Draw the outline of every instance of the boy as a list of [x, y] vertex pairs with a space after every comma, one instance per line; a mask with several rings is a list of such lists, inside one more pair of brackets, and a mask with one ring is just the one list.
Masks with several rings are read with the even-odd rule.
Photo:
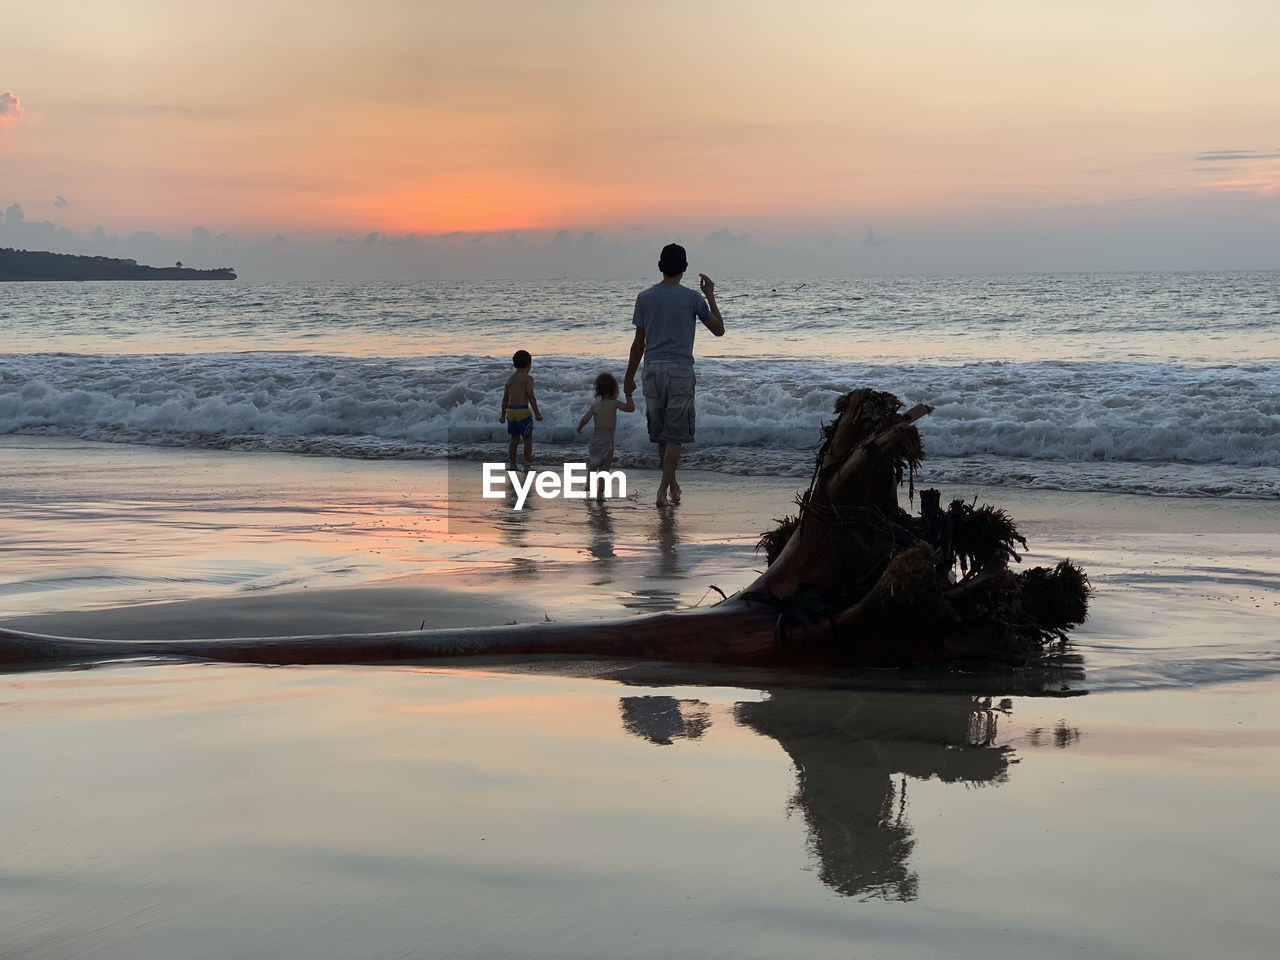
[[542, 421], [534, 392], [534, 382], [529, 372], [532, 361], [531, 355], [525, 350], [517, 350], [512, 360], [515, 371], [507, 380], [504, 388], [500, 423], [507, 423], [507, 431], [510, 437], [507, 465], [510, 470], [516, 470], [516, 457], [519, 440], [524, 438], [524, 452], [523, 467], [527, 471], [531, 468], [532, 456], [532, 431], [533, 420]]

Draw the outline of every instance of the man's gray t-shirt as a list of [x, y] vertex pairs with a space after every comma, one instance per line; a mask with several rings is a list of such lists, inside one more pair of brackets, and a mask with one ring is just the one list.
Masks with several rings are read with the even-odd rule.
[[663, 284], [659, 283], [642, 292], [636, 299], [633, 323], [645, 330], [645, 362], [668, 362], [692, 364], [694, 338], [698, 321], [710, 319], [711, 313], [707, 302], [701, 293], [679, 284]]

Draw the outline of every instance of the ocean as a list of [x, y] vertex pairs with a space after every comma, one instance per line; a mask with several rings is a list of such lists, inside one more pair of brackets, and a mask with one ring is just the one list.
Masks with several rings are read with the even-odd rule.
[[[688, 449], [686, 467], [737, 475], [805, 476], [836, 395], [866, 385], [936, 409], [924, 426], [927, 459], [921, 482], [1178, 496], [1276, 499], [1280, 485], [1280, 272], [717, 280], [727, 336], [697, 336], [698, 441]], [[539, 462], [581, 459], [586, 444], [574, 431], [598, 371], [625, 372], [634, 297], [648, 280], [601, 281], [19, 283], [0, 287], [0, 434], [224, 450], [249, 450], [360, 459], [459, 457], [474, 460], [502, 460], [506, 434], [496, 418], [513, 351], [529, 349], [544, 421], [536, 430]], [[619, 465], [652, 468], [655, 458], [640, 414], [619, 421]]]

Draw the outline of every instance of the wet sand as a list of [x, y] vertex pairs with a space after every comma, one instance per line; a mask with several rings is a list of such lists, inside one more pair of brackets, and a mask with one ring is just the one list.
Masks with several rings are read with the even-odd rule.
[[[0, 956], [48, 957], [819, 957], [1271, 957], [1280, 925], [1269, 903], [1280, 865], [1272, 818], [1280, 793], [1280, 521], [1273, 504], [970, 488], [943, 492], [1005, 506], [1031, 542], [1027, 563], [1077, 559], [1096, 585], [1092, 616], [1063, 654], [1033, 673], [872, 671], [835, 676], [614, 662], [476, 662], [437, 667], [268, 668], [190, 664], [120, 665], [0, 676], [6, 783], [0, 802], [11, 850], [0, 873]], [[762, 564], [752, 544], [806, 480], [687, 474], [684, 505], [661, 515], [647, 502], [657, 478], [637, 472], [636, 499], [605, 506], [555, 501], [523, 515], [473, 496], [473, 464], [451, 479], [442, 463], [344, 461], [3, 439], [0, 514], [9, 540], [0, 555], [0, 624], [62, 635], [177, 637], [303, 633], [624, 616], [697, 603], [748, 584]]]
[[14, 675], [2, 686], [6, 783], [0, 806], [10, 844], [0, 879], [0, 955], [18, 957], [166, 958], [611, 957], [1069, 957], [1272, 956], [1280, 924], [1270, 906], [1279, 859], [1272, 818], [1280, 786], [1280, 720], [1274, 682], [1109, 694], [1062, 699], [815, 688], [740, 676], [737, 683], [632, 684], [555, 674], [374, 668], [265, 668], [191, 664], [111, 667]]
[[[269, 454], [211, 452], [1, 437], [0, 512], [10, 539], [0, 558], [0, 625], [52, 634], [183, 638], [378, 631], [624, 616], [704, 603], [748, 585], [764, 566], [754, 542], [777, 518], [791, 512], [808, 478], [740, 477], [690, 471], [683, 474], [685, 503], [661, 512], [650, 503], [658, 479], [653, 471], [629, 471], [629, 498], [609, 501], [532, 500], [518, 512], [511, 502], [480, 497], [480, 464], [433, 461], [350, 461]], [[1189, 618], [1201, 627], [1218, 619], [1220, 607], [1192, 604], [1181, 583], [1223, 602], [1241, 623], [1273, 615], [1280, 516], [1270, 501], [1182, 499], [1021, 489], [943, 486], [943, 495], [1004, 506], [1031, 544], [1026, 564], [1050, 564], [1066, 556], [1084, 564], [1100, 594], [1083, 633], [1140, 631], [1141, 606], [1157, 595], [1183, 605], [1160, 628], [1177, 630]]]

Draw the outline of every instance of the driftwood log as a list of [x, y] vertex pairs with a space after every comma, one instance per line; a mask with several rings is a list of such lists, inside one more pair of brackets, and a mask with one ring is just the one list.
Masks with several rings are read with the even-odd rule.
[[1068, 561], [1015, 573], [1009, 565], [1025, 542], [1003, 510], [956, 501], [943, 508], [938, 491], [921, 490], [921, 513], [914, 517], [900, 508], [897, 491], [905, 475], [911, 484], [924, 452], [915, 422], [932, 411], [924, 404], [904, 413], [895, 396], [862, 388], [840, 397], [818, 453], [810, 488], [798, 501], [799, 510], [760, 540], [770, 565], [750, 587], [711, 607], [605, 622], [573, 625], [560, 623], [360, 635], [152, 641], [59, 638], [0, 629], [0, 663], [16, 667], [154, 657], [274, 664], [389, 663], [475, 656], [561, 655], [768, 666], [889, 666], [934, 661], [1024, 662], [1086, 617], [1089, 586], [1083, 571]]

